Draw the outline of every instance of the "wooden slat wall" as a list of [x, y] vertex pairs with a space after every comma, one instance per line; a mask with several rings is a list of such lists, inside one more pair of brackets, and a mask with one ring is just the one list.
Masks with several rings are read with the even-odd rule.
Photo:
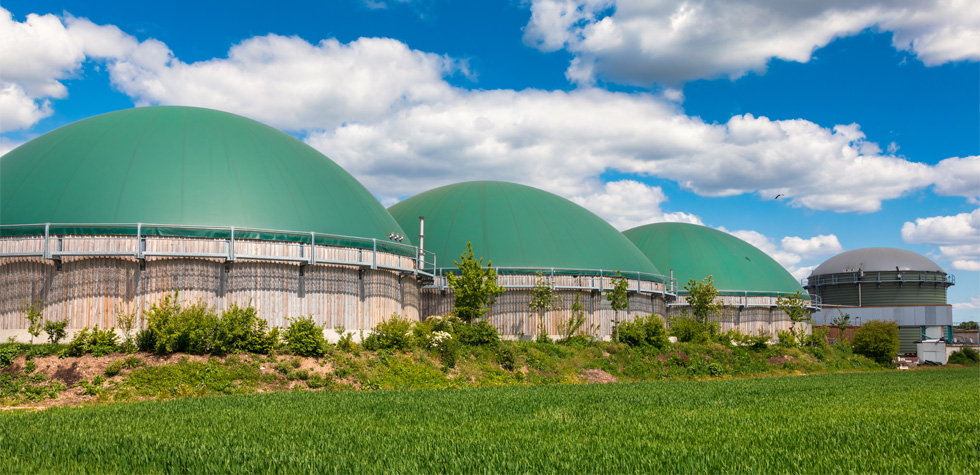
[[[558, 290], [562, 308], [546, 312], [544, 319], [545, 328], [549, 335], [559, 335], [558, 324], [572, 317], [572, 305], [578, 292], [586, 320], [579, 333], [584, 333], [594, 329], [599, 336], [607, 336], [612, 334], [613, 325], [616, 320], [628, 320], [640, 315], [655, 313], [662, 315], [666, 312], [666, 304], [663, 295], [631, 293], [629, 310], [616, 315], [602, 293], [590, 291]], [[489, 313], [490, 321], [502, 335], [513, 336], [525, 335], [530, 336], [538, 334], [541, 323], [541, 317], [531, 313], [529, 306], [531, 298], [530, 290], [525, 288], [512, 288], [507, 290], [497, 298]], [[445, 292], [433, 289], [425, 289], [421, 293], [423, 317], [448, 314], [453, 310], [453, 292], [447, 289]], [[507, 285], [521, 285], [536, 282], [537, 276], [515, 276], [509, 275], [502, 278], [502, 282]], [[588, 277], [561, 276], [557, 285], [588, 285]], [[635, 285], [635, 281], [629, 281], [630, 285]]]
[[[414, 276], [382, 270], [359, 270], [353, 267], [325, 265], [305, 266], [301, 277], [299, 263], [271, 261], [237, 261], [228, 265], [217, 259], [185, 258], [148, 258], [142, 271], [136, 258], [70, 257], [65, 256], [60, 272], [54, 263], [40, 258], [0, 258], [0, 329], [25, 329], [27, 325], [22, 312], [25, 303], [41, 298], [45, 306], [44, 316], [48, 320], [68, 319], [70, 329], [96, 326], [113, 327], [119, 311], [135, 311], [137, 315], [178, 288], [181, 300], [187, 303], [200, 301], [220, 311], [232, 303], [255, 306], [260, 316], [274, 326], [283, 326], [289, 316], [312, 315], [317, 323], [333, 328], [342, 325], [351, 330], [369, 329], [394, 313], [412, 319], [419, 319], [419, 292]], [[186, 246], [179, 241], [173, 241], [174, 246]]]

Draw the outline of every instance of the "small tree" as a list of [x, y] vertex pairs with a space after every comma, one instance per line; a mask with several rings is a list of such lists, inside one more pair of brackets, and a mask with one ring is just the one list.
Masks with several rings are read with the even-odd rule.
[[792, 320], [790, 331], [796, 341], [800, 342], [804, 341], [803, 336], [805, 332], [802, 328], [797, 333], [796, 324], [812, 320], [811, 319], [808, 307], [809, 300], [805, 298], [802, 291], [798, 291], [793, 294], [785, 297], [781, 296], [777, 298], [777, 307], [786, 314]]
[[849, 326], [851, 322], [851, 318], [849, 314], [845, 313], [838, 309], [839, 316], [834, 318], [832, 325], [839, 329], [839, 333], [837, 338], [837, 342], [844, 340], [844, 333]]
[[547, 326], [545, 322], [547, 312], [551, 310], [556, 310], [560, 309], [560, 300], [559, 296], [552, 285], [544, 277], [540, 270], [537, 274], [537, 280], [534, 286], [531, 290], [531, 299], [529, 303], [529, 307], [532, 312], [538, 314], [539, 318], [539, 339], [543, 340], [547, 338]]
[[874, 360], [880, 364], [888, 365], [897, 354], [899, 347], [898, 323], [891, 321], [872, 320], [864, 323], [854, 334], [854, 352]]
[[28, 327], [28, 331], [31, 336], [31, 345], [33, 342], [34, 338], [39, 336], [44, 326], [43, 315], [44, 306], [43, 305], [42, 300], [39, 299], [34, 302], [28, 302], [25, 306], [23, 311], [29, 323]]
[[692, 278], [683, 288], [689, 293], [686, 299], [692, 313], [697, 321], [707, 326], [723, 307], [723, 302], [717, 301], [718, 291], [713, 282], [713, 278], [710, 274], [708, 277], [698, 282]]
[[557, 326], [560, 336], [559, 342], [564, 343], [569, 342], [575, 334], [582, 326], [585, 322], [586, 318], [584, 312], [584, 306], [581, 302], [581, 293], [577, 292], [571, 307], [572, 316], [567, 320], [559, 322]]
[[628, 285], [625, 277], [621, 276], [620, 272], [616, 271], [613, 280], [613, 285], [612, 289], [606, 291], [606, 298], [609, 302], [611, 307], [614, 311], [615, 320], [614, 327], [616, 331], [615, 339], [618, 341], [618, 326], [619, 320], [618, 315], [620, 311], [628, 310], [629, 304], [629, 298], [627, 289]]
[[497, 297], [505, 291], [497, 282], [497, 273], [492, 267], [492, 261], [488, 261], [485, 269], [483, 265], [483, 257], [475, 260], [471, 242], [467, 242], [467, 251], [461, 254], [459, 261], [453, 261], [460, 271], [460, 275], [447, 274], [448, 285], [454, 292], [454, 314], [459, 318], [468, 323], [478, 319], [487, 313]]

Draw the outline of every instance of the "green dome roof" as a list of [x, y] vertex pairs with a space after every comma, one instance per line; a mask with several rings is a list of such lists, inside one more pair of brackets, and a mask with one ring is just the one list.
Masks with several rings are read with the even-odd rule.
[[584, 208], [556, 195], [535, 188], [511, 183], [482, 181], [449, 185], [422, 193], [392, 206], [389, 210], [402, 227], [414, 238], [418, 237], [420, 215], [425, 217], [425, 249], [436, 254], [438, 267], [455, 268], [453, 263], [466, 249], [466, 242], [472, 242], [475, 257], [492, 260], [494, 267], [586, 269], [660, 274], [656, 267], [625, 237], [609, 224]]
[[388, 233], [405, 234], [376, 198], [340, 166], [294, 137], [250, 119], [214, 110], [186, 107], [144, 107], [108, 113], [72, 123], [27, 142], [0, 158], [0, 224], [71, 223], [101, 224], [116, 223], [145, 223], [211, 226], [230, 226], [334, 234], [387, 240]]
[[727, 233], [702, 226], [683, 223], [656, 223], [642, 226], [628, 230], [623, 233], [630, 240], [659, 268], [668, 273], [672, 269], [680, 289], [691, 279], [701, 280], [711, 275], [715, 285], [720, 291], [735, 292], [791, 293], [804, 290], [793, 276], [784, 268], [761, 250]]

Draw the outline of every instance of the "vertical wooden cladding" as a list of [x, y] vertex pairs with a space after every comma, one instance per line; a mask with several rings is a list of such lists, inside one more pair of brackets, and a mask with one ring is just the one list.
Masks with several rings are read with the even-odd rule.
[[[721, 331], [726, 331], [737, 328], [740, 332], [754, 335], [760, 332], [775, 336], [778, 331], [787, 331], [791, 328], [793, 323], [786, 313], [774, 306], [764, 305], [755, 305], [739, 306], [725, 305], [716, 319], [720, 326]], [[691, 310], [685, 305], [671, 305], [667, 314], [672, 318], [682, 316]], [[810, 323], [797, 323], [797, 331], [802, 327], [808, 334], [810, 327]]]
[[[598, 277], [586, 276], [555, 276], [555, 283], [560, 301], [560, 309], [545, 312], [543, 317], [531, 313], [530, 306], [531, 296], [530, 287], [538, 280], [536, 275], [501, 275], [500, 283], [510, 287], [497, 298], [489, 313], [490, 321], [503, 336], [538, 335], [543, 322], [546, 333], [553, 335], [559, 334], [559, 324], [568, 321], [573, 315], [572, 306], [578, 293], [585, 321], [578, 333], [594, 332], [600, 336], [611, 335], [615, 321], [630, 320], [639, 315], [659, 314], [666, 315], [666, 302], [663, 294], [631, 292], [629, 310], [617, 313], [613, 311], [604, 295], [597, 289], [564, 289], [560, 287], [587, 287], [600, 285]], [[449, 314], [453, 308], [453, 294], [451, 290], [424, 289], [421, 294], [423, 317]], [[636, 288], [636, 280], [627, 280], [631, 290]], [[653, 283], [643, 281], [640, 285], [652, 287]], [[605, 286], [611, 287], [607, 276]], [[663, 291], [663, 284], [659, 284], [658, 290]]]
[[[0, 329], [24, 329], [28, 327], [23, 312], [25, 303], [41, 299], [45, 306], [44, 316], [48, 320], [69, 320], [69, 328], [114, 327], [119, 312], [135, 312], [137, 316], [177, 288], [184, 303], [201, 302], [220, 311], [234, 303], [255, 306], [260, 316], [274, 326], [286, 325], [286, 318], [311, 314], [316, 322], [330, 328], [344, 326], [351, 330], [368, 329], [394, 313], [418, 320], [419, 297], [415, 276], [388, 271], [333, 265], [302, 265], [288, 262], [241, 260], [227, 263], [219, 259], [193, 258], [147, 258], [144, 270], [136, 259], [125, 257], [65, 257], [59, 270], [54, 262], [36, 257], [0, 259]], [[392, 262], [399, 263], [401, 256], [393, 256]], [[175, 247], [187, 245], [174, 240]]]

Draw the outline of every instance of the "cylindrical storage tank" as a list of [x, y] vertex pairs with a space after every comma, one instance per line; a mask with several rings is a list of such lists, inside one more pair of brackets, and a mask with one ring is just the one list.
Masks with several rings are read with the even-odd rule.
[[[451, 185], [424, 192], [392, 206], [389, 211], [413, 239], [420, 231], [420, 217], [424, 218], [425, 250], [435, 253], [436, 280], [422, 290], [422, 316], [447, 314], [452, 310], [453, 295], [446, 285], [445, 274], [459, 272], [454, 263], [471, 242], [475, 257], [490, 261], [498, 272], [500, 284], [507, 288], [490, 309], [490, 320], [502, 334], [514, 336], [537, 334], [542, 323], [551, 335], [558, 334], [558, 323], [569, 320], [574, 296], [578, 293], [587, 319], [583, 331], [594, 330], [598, 336], [609, 336], [616, 318], [623, 320], [639, 314], [665, 313], [665, 298], [672, 294], [672, 283], [628, 240], [602, 219], [578, 205], [558, 196], [532, 187], [505, 182], [479, 181]], [[563, 303], [560, 310], [548, 312], [542, 322], [529, 310], [530, 290], [537, 282], [539, 274], [558, 291]], [[612, 287], [615, 270], [626, 277], [631, 294], [629, 311], [616, 316], [602, 292]]]
[[274, 325], [283, 325], [288, 316], [310, 315], [325, 327], [369, 328], [394, 312], [417, 319], [416, 247], [389, 241], [389, 234], [406, 234], [378, 201], [346, 171], [311, 147], [282, 132], [252, 120], [219, 111], [187, 107], [146, 107], [108, 113], [68, 125], [29, 141], [0, 159], [0, 331], [23, 332], [27, 325], [22, 310], [27, 302], [42, 301], [46, 320], [70, 320], [69, 328], [113, 327], [120, 312], [140, 312], [176, 289], [184, 301], [202, 301], [220, 311], [232, 303], [256, 305], [259, 315]]
[[761, 250], [730, 234], [703, 226], [684, 223], [656, 223], [640, 226], [623, 232], [662, 272], [671, 272], [679, 285], [678, 300], [670, 305], [669, 315], [679, 315], [686, 310], [686, 291], [682, 288], [691, 280], [700, 281], [710, 276], [724, 304], [720, 320], [722, 330], [736, 328], [745, 333], [755, 334], [760, 331], [775, 335], [777, 330], [789, 330], [793, 323], [777, 306], [777, 298], [805, 291], [798, 281], [781, 265]]
[[807, 290], [821, 296], [824, 303], [859, 307], [866, 306], [940, 305], [947, 305], [947, 288], [953, 284], [951, 277], [937, 264], [924, 256], [908, 250], [890, 248], [865, 248], [845, 252], [832, 257], [815, 268], [807, 280]]
[[807, 280], [807, 289], [811, 294], [820, 296], [826, 308], [818, 315], [818, 323], [829, 323], [840, 315], [849, 315], [854, 326], [872, 319], [894, 321], [899, 324], [900, 354], [912, 354], [916, 353], [916, 342], [928, 338], [952, 338], [952, 308], [947, 302], [947, 288], [955, 283], [954, 277], [928, 258], [911, 251], [893, 248], [865, 248], [845, 252], [832, 257], [815, 268]]

